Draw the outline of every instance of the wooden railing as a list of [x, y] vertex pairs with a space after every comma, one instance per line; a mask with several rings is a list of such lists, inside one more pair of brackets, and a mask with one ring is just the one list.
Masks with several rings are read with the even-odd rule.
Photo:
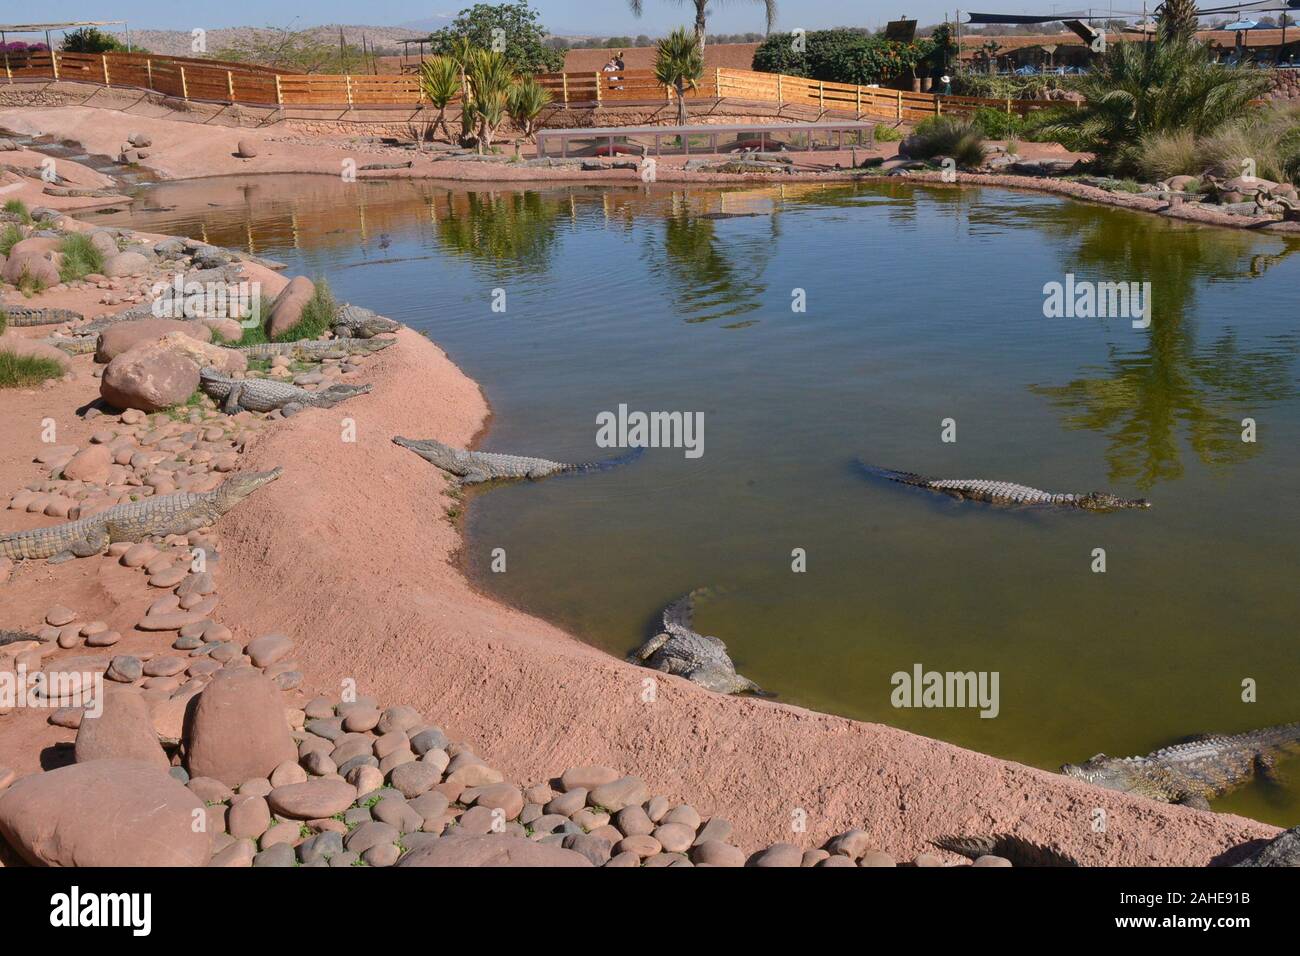
[[[425, 102], [418, 75], [343, 75], [303, 74], [252, 65], [200, 59], [131, 54], [43, 53], [4, 54], [4, 74], [8, 81], [38, 78], [74, 80], [107, 86], [137, 88], [189, 100], [271, 106], [413, 107]], [[879, 87], [825, 82], [777, 74], [721, 68], [709, 71], [685, 94], [687, 99], [732, 99], [814, 108], [821, 113], [913, 121], [944, 113], [968, 113], [984, 107], [1022, 115], [1039, 109], [1062, 106], [1061, 102], [945, 96]], [[676, 90], [657, 81], [652, 70], [627, 70], [615, 73], [595, 72], [539, 74], [536, 78], [552, 94], [552, 108], [566, 109], [675, 102]]]

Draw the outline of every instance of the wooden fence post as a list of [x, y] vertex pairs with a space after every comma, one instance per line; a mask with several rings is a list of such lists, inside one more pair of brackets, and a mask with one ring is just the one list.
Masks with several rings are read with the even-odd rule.
[[152, 60], [147, 58], [146, 63], [147, 83], [149, 90], [153, 91], [152, 70]]
[[8, 81], [12, 86], [12, 74], [7, 49], [4, 53], [5, 70]]
[[819, 111], [823, 112], [825, 111], [824, 98], [824, 81], [819, 81]]
[[276, 73], [275, 78], [276, 102], [277, 106], [282, 106], [283, 103], [280, 74]]
[[715, 68], [715, 98], [721, 98], [721, 70], [719, 66], [718, 68]]
[[106, 87], [111, 86], [109, 69], [106, 55], [101, 54], [101, 61], [104, 83]]
[[897, 119], [901, 121], [903, 117], [902, 112], [902, 94], [900, 90], [896, 92], [896, 107]]
[[567, 79], [567, 73], [561, 73], [562, 81], [563, 104], [565, 109], [569, 109], [569, 97]]
[[233, 72], [228, 70], [227, 72], [228, 90], [229, 99], [232, 104], [235, 102], [235, 94], [233, 80]]
[[1006, 100], [1006, 111], [1007, 115], [1011, 115], [1012, 112], [1011, 99], [1009, 96]]
[[777, 100], [779, 110], [783, 105], [783, 74], [777, 74]]
[[602, 103], [601, 76], [603, 75], [599, 72], [595, 72], [594, 75], [596, 87], [596, 94], [597, 106], [600, 107]]
[[856, 98], [856, 119], [860, 121], [862, 113], [862, 87], [859, 85], [855, 86]]
[[347, 102], [348, 107], [351, 108], [353, 105], [352, 80], [350, 75], [345, 75]]
[[53, 77], [55, 80], [59, 80], [57, 53], [51, 49], [50, 53]]
[[187, 80], [184, 66], [182, 64], [179, 68], [181, 82], [181, 86], [183, 99], [188, 100], [188, 91]]

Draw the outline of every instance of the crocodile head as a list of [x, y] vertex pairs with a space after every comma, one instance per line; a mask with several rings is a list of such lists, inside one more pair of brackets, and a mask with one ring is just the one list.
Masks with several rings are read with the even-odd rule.
[[1150, 502], [1146, 499], [1126, 499], [1110, 494], [1102, 492], [1094, 492], [1081, 496], [1077, 501], [1077, 506], [1085, 510], [1100, 511], [1108, 511], [1124, 509], [1144, 509], [1150, 507]]
[[402, 436], [394, 436], [392, 440], [395, 444], [409, 449], [434, 464], [439, 464], [451, 461], [455, 453], [454, 449], [434, 439], [419, 440], [406, 438]]
[[[1060, 770], [1064, 775], [1076, 778], [1103, 788], [1123, 792], [1143, 792], [1145, 780], [1132, 760], [1124, 758], [1111, 758], [1100, 752], [1081, 764], [1064, 764]], [[1158, 796], [1155, 794], [1144, 794], [1150, 796]]]
[[215, 491], [223, 514], [263, 486], [279, 478], [283, 468], [277, 467], [268, 471], [240, 474], [228, 479]]

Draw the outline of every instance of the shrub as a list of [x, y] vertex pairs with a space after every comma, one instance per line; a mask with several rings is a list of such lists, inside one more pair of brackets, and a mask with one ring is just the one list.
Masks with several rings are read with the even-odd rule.
[[917, 126], [913, 136], [909, 138], [908, 155], [915, 158], [928, 159], [943, 156], [952, 158], [961, 167], [971, 168], [981, 166], [985, 157], [984, 135], [971, 117], [955, 115], [942, 115], [925, 120]]
[[3, 208], [6, 213], [19, 216], [24, 223], [31, 223], [31, 217], [27, 205], [20, 200], [12, 199], [6, 202]]
[[1178, 175], [1199, 175], [1203, 170], [1201, 163], [1201, 150], [1195, 135], [1186, 129], [1146, 134], [1139, 142], [1136, 153], [1136, 165], [1141, 176], [1149, 181], [1163, 180]]
[[882, 123], [878, 123], [874, 129], [874, 140], [877, 142], [895, 142], [901, 140], [903, 134], [895, 127]]
[[63, 370], [56, 360], [40, 357], [15, 355], [9, 352], [0, 352], [0, 388], [14, 388], [30, 386], [49, 379], [62, 377]]
[[830, 82], [861, 84], [885, 82], [914, 75], [919, 66], [939, 51], [942, 38], [933, 37], [908, 43], [901, 43], [870, 35], [863, 29], [841, 29], [808, 32], [804, 37], [804, 50], [798, 53], [794, 48], [794, 34], [772, 34], [756, 50], [752, 64], [754, 71], [785, 74]]
[[7, 256], [10, 254], [13, 246], [25, 237], [22, 230], [15, 223], [7, 223], [0, 231], [0, 254]]
[[7, 312], [0, 308], [0, 335], [3, 335], [7, 329], [8, 317]]
[[527, 138], [531, 139], [539, 125], [538, 121], [541, 113], [550, 104], [552, 97], [550, 91], [543, 87], [532, 77], [523, 77], [510, 87], [507, 99], [507, 110], [514, 124]]
[[992, 139], [1005, 139], [1013, 137], [1019, 134], [1023, 128], [1024, 122], [1023, 118], [1017, 114], [987, 107], [980, 107], [973, 114], [972, 121], [986, 136]]
[[63, 260], [60, 266], [60, 278], [65, 282], [76, 281], [90, 274], [102, 272], [104, 261], [101, 252], [92, 244], [87, 235], [80, 233], [73, 233], [65, 237], [61, 244]]
[[1248, 169], [1247, 160], [1254, 163], [1254, 175], [1271, 181], [1300, 183], [1300, 107], [1276, 105], [1252, 113], [1202, 138], [1199, 143], [1199, 160], [1201, 168], [1226, 177], [1238, 176]]
[[322, 278], [316, 282], [314, 294], [304, 307], [299, 320], [294, 326], [272, 339], [277, 342], [294, 341], [317, 338], [332, 327], [337, 304], [327, 281]]
[[61, 46], [63, 52], [100, 54], [110, 52], [126, 52], [126, 46], [113, 35], [93, 27], [83, 27], [65, 34]]

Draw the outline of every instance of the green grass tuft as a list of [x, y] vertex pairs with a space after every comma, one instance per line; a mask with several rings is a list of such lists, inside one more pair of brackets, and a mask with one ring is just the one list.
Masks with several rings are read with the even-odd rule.
[[303, 308], [299, 321], [292, 327], [279, 335], [272, 338], [276, 343], [318, 338], [332, 327], [337, 304], [327, 281], [323, 278], [315, 282], [314, 295]]
[[63, 260], [60, 266], [60, 277], [63, 282], [77, 281], [88, 275], [101, 272], [104, 266], [103, 255], [93, 244], [87, 235], [80, 233], [72, 233], [63, 238], [60, 249], [63, 255]]
[[20, 200], [12, 199], [4, 204], [3, 208], [4, 212], [11, 214], [20, 216], [23, 222], [28, 224], [32, 221], [27, 205]]
[[5, 255], [6, 257], [10, 254], [12, 247], [25, 237], [22, 231], [17, 224], [11, 223], [7, 223], [0, 230], [0, 255]]
[[47, 358], [15, 355], [8, 352], [0, 352], [0, 388], [17, 388], [30, 386], [49, 379], [60, 378], [63, 374], [63, 369], [57, 361]]

